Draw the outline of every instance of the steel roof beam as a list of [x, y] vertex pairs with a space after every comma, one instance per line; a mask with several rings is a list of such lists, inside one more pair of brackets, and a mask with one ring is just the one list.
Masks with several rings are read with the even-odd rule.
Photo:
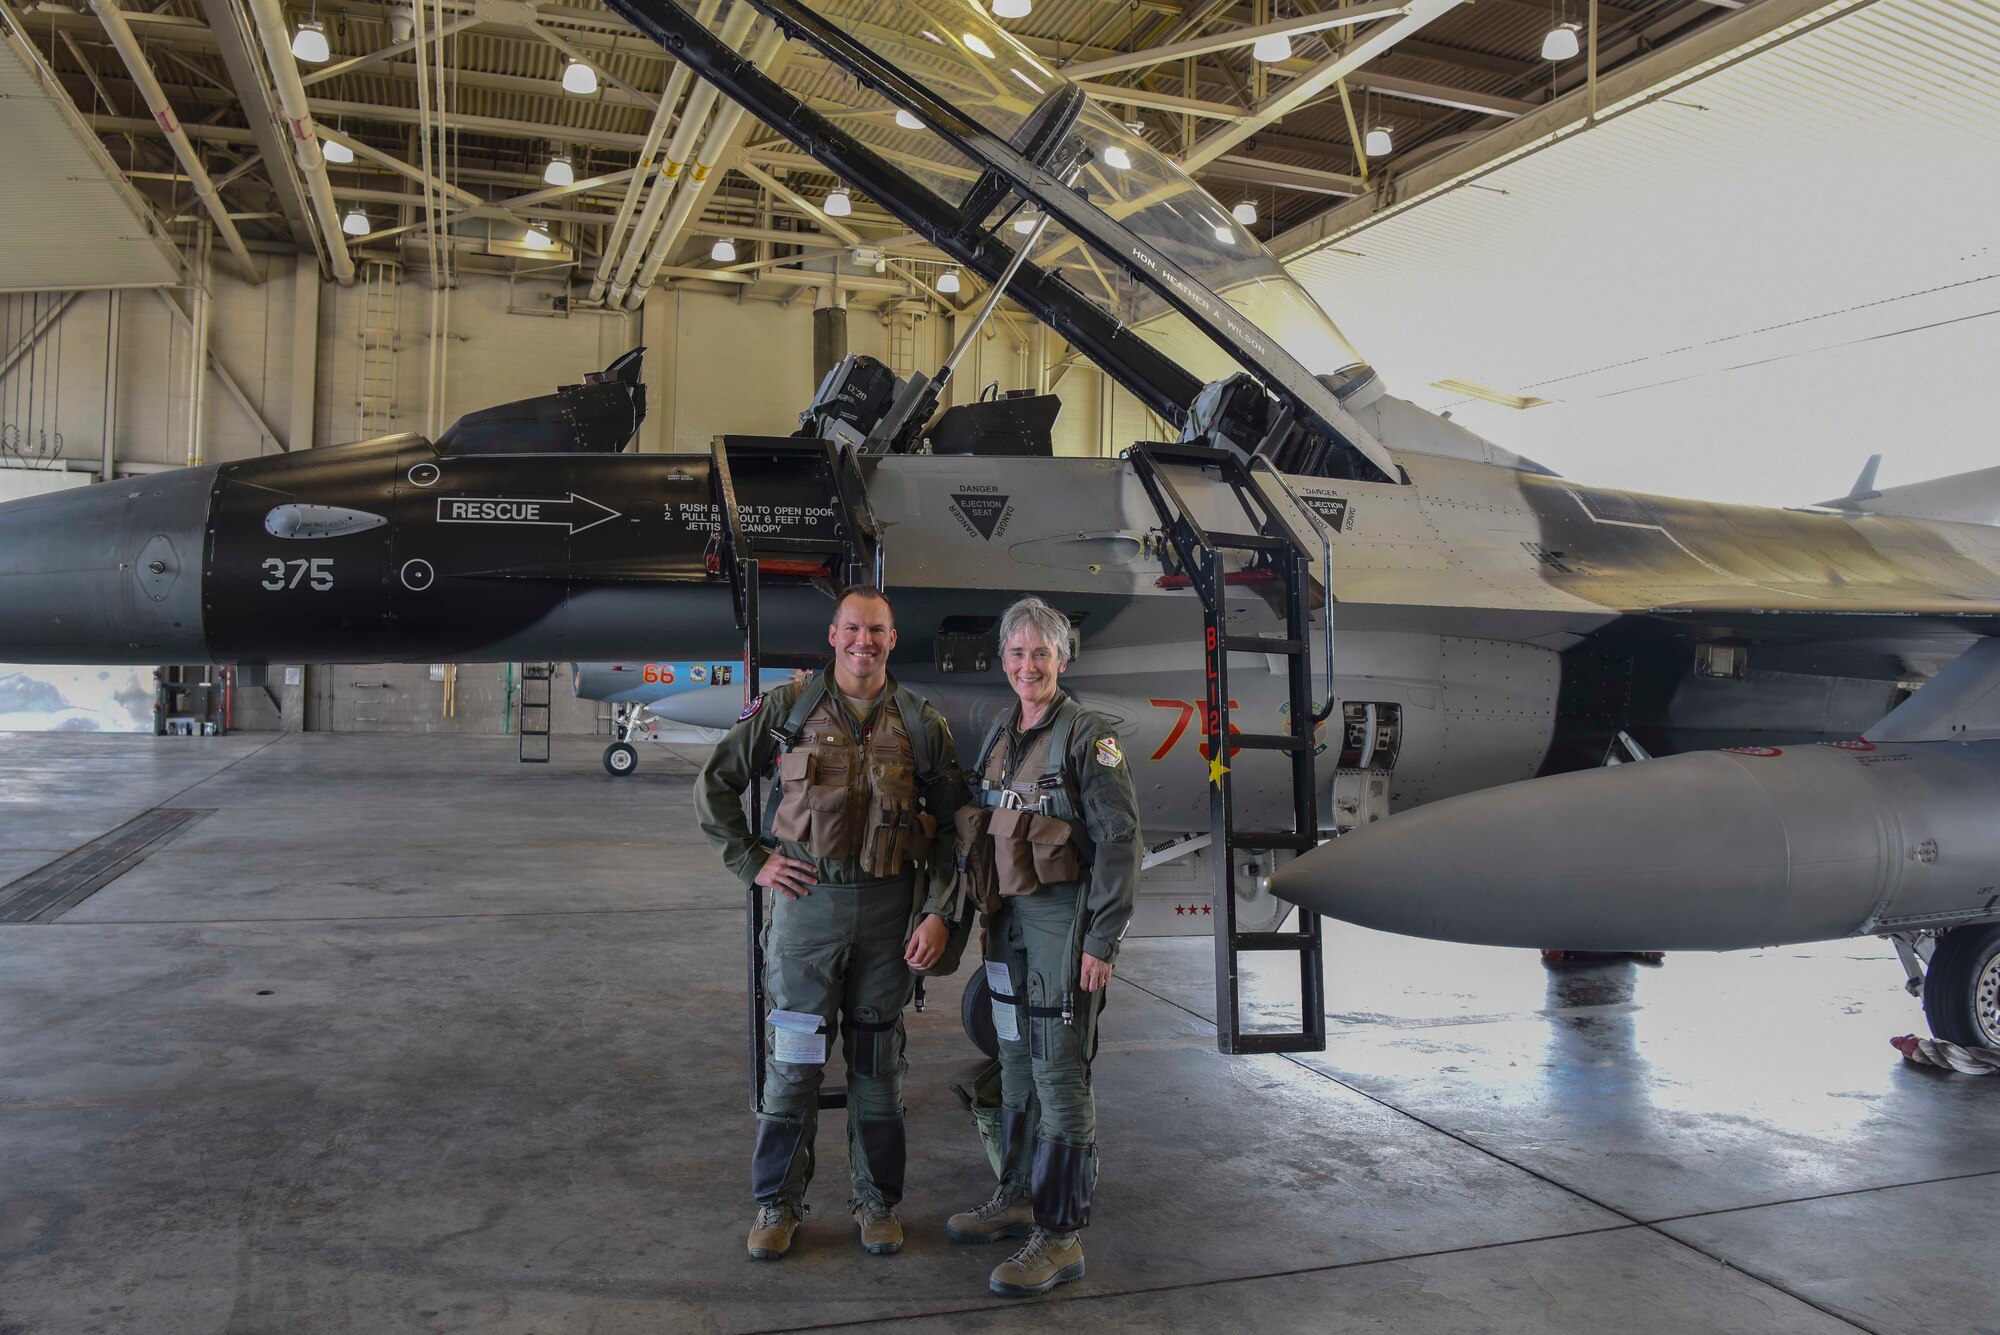
[[1304, 15], [1253, 26], [1228, 29], [1158, 47], [1065, 65], [1060, 71], [1073, 80], [1093, 79], [1112, 73], [1159, 65], [1167, 62], [1249, 46], [1266, 36], [1300, 34], [1362, 23], [1375, 18], [1408, 15], [1415, 0], [1368, 0], [1361, 4]]
[[1225, 154], [1266, 125], [1274, 123], [1346, 76], [1452, 9], [1461, 0], [1413, 0], [1407, 14], [1377, 24], [1352, 42], [1258, 103], [1244, 119], [1213, 132], [1198, 141], [1183, 159], [1183, 169], [1194, 170]]

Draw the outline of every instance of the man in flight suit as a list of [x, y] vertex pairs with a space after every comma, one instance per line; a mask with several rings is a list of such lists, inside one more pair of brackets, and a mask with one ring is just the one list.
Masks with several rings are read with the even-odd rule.
[[[880, 590], [859, 585], [842, 593], [828, 631], [834, 660], [821, 674], [772, 690], [756, 701], [714, 751], [696, 783], [696, 809], [703, 831], [736, 877], [773, 891], [765, 938], [766, 1062], [752, 1168], [752, 1187], [759, 1209], [747, 1245], [752, 1258], [778, 1260], [790, 1247], [812, 1171], [819, 1094], [829, 1040], [838, 1032], [845, 1055], [852, 1208], [865, 1249], [878, 1255], [899, 1252], [904, 1238], [895, 1209], [903, 1194], [905, 1149], [901, 1078], [906, 1065], [902, 1014], [913, 993], [912, 969], [933, 965], [946, 945], [945, 905], [953, 860], [953, 816], [964, 786], [946, 720], [888, 675], [886, 661], [896, 642], [892, 607]], [[775, 767], [777, 783], [762, 842], [753, 838], [742, 802], [752, 777]]]

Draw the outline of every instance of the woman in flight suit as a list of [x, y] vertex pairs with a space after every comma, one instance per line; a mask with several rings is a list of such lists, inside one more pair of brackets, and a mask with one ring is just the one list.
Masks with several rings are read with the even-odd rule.
[[990, 1289], [1003, 1297], [1038, 1295], [1085, 1273], [1079, 1231], [1086, 1224], [1096, 1175], [1095, 1108], [1089, 1068], [1097, 1047], [1097, 1021], [1138, 887], [1142, 851], [1133, 778], [1110, 721], [1079, 706], [1058, 684], [1070, 658], [1072, 631], [1066, 616], [1032, 596], [1010, 606], [999, 625], [1003, 668], [1019, 702], [989, 733], [977, 758], [978, 793], [959, 816], [961, 874], [985, 913], [985, 957], [1003, 1073], [1003, 1177], [989, 1202], [950, 1218], [947, 1233], [960, 1243], [1026, 1236], [1027, 1245], [991, 1273]]

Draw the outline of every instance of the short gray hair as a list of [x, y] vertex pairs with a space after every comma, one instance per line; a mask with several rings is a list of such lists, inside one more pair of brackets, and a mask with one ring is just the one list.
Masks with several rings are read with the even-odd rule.
[[1073, 644], [1073, 628], [1067, 617], [1038, 597], [1030, 596], [1016, 602], [1006, 609], [999, 624], [998, 646], [1002, 652], [1018, 630], [1026, 628], [1034, 630], [1044, 643], [1056, 652], [1060, 664], [1067, 665], [1072, 656]]

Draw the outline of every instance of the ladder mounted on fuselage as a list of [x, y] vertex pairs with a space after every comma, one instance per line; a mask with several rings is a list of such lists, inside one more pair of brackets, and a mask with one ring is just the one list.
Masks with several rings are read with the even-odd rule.
[[[885, 554], [852, 448], [828, 440], [778, 437], [717, 436], [711, 448], [711, 503], [717, 526], [709, 567], [729, 583], [737, 625], [744, 637], [745, 709], [760, 695], [763, 668], [818, 670], [830, 657], [826, 644], [767, 649], [762, 638], [762, 597], [766, 582], [822, 586], [834, 596], [845, 586], [867, 582], [881, 586]], [[810, 494], [825, 499], [832, 516], [811, 537], [779, 537], [755, 531], [773, 525], [758, 522], [747, 498], [759, 477], [810, 478]], [[765, 904], [761, 887], [746, 888], [750, 1079], [752, 1113], [760, 1110], [766, 1049], [764, 1022], [766, 996], [763, 984]], [[763, 801], [761, 776], [751, 776], [750, 818], [753, 835], [762, 839]], [[821, 1109], [846, 1107], [845, 1089], [819, 1094]]]
[[[1319, 843], [1314, 731], [1332, 712], [1331, 600], [1328, 596], [1327, 701], [1316, 709], [1311, 698], [1310, 555], [1242, 455], [1235, 450], [1190, 444], [1139, 443], [1126, 453], [1190, 585], [1203, 605], [1207, 743], [1211, 764], [1211, 849], [1216, 872], [1213, 894], [1218, 1048], [1228, 1054], [1325, 1050], [1322, 927], [1318, 916], [1300, 907], [1294, 931], [1246, 932], [1237, 930], [1237, 852], [1272, 850], [1308, 851]], [[1240, 1003], [1240, 959], [1248, 952], [1296, 951], [1300, 967], [1300, 1024], [1295, 1030], [1245, 1031]], [[1289, 755], [1292, 791], [1290, 828], [1248, 829], [1237, 827], [1228, 757], [1238, 749], [1278, 750]], [[1288, 733], [1231, 732], [1228, 658], [1232, 653], [1282, 656], [1287, 664]], [[1226, 593], [1231, 585], [1278, 582], [1285, 631], [1279, 636], [1230, 634], [1227, 624]], [[1168, 470], [1198, 471], [1226, 485], [1250, 527], [1246, 532], [1205, 528]], [[1252, 559], [1243, 569], [1228, 569], [1226, 553], [1243, 553]], [[1270, 470], [1273, 483], [1293, 500], [1279, 473]]]

